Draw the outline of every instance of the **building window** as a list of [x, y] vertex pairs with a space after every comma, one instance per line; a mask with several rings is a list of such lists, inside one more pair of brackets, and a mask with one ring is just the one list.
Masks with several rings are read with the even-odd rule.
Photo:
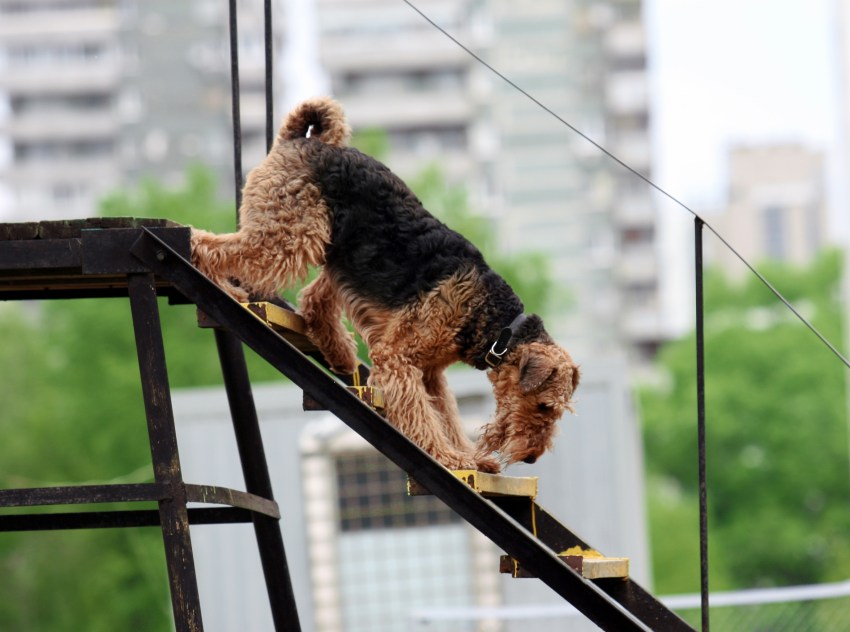
[[806, 228], [806, 238], [807, 256], [814, 256], [823, 246], [824, 239], [823, 239], [821, 219], [821, 206], [819, 202], [812, 203], [804, 207], [803, 211], [804, 215], [804, 221]]
[[33, 113], [70, 112], [97, 112], [105, 109], [109, 109], [112, 105], [112, 97], [109, 93], [91, 92], [70, 95], [36, 95], [14, 96], [11, 100], [12, 111], [17, 115], [24, 115]]
[[626, 228], [621, 231], [620, 238], [621, 245], [623, 249], [652, 245], [654, 241], [654, 227], [650, 225], [649, 226], [631, 227]]
[[407, 70], [387, 70], [355, 71], [341, 74], [335, 78], [335, 91], [349, 95], [366, 94], [383, 91], [402, 92], [443, 91], [453, 92], [461, 89], [466, 81], [466, 70], [461, 67], [438, 67], [431, 69]]
[[37, 160], [50, 160], [83, 159], [109, 156], [114, 153], [114, 143], [110, 140], [91, 140], [89, 141], [75, 141], [69, 142], [47, 141], [27, 143], [17, 143], [14, 147], [14, 159], [20, 161]]
[[393, 129], [389, 131], [389, 140], [393, 151], [424, 153], [437, 153], [452, 150], [464, 151], [467, 147], [467, 129], [461, 125], [448, 125], [446, 126], [423, 126]]
[[763, 210], [763, 232], [765, 240], [765, 252], [768, 257], [779, 260], [784, 260], [787, 255], [787, 237], [786, 214], [785, 209], [779, 206], [769, 206]]
[[405, 492], [407, 479], [406, 474], [378, 452], [351, 452], [338, 455], [335, 460], [337, 482], [339, 527], [342, 532], [358, 531], [362, 530], [419, 527], [460, 523], [459, 517], [438, 500], [429, 496], [408, 497]]

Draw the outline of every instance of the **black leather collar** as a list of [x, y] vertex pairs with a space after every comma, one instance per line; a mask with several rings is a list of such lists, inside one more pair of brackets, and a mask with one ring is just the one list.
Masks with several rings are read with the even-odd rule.
[[502, 329], [497, 338], [490, 347], [488, 351], [476, 361], [476, 369], [485, 370], [499, 366], [508, 350], [510, 341], [527, 318], [525, 314], [521, 313], [506, 327]]

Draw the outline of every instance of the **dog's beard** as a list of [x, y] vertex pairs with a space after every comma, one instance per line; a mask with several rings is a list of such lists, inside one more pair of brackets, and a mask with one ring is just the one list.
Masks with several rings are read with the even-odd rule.
[[492, 421], [484, 428], [477, 445], [477, 453], [482, 456], [495, 454], [503, 468], [518, 462], [533, 463], [547, 451], [551, 449], [557, 430], [557, 420], [560, 415], [542, 415], [534, 413], [526, 415], [516, 411], [498, 411]]

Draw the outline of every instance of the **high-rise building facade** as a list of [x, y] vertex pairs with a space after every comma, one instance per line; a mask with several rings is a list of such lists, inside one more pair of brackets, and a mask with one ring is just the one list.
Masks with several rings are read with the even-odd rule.
[[[827, 212], [825, 180], [825, 157], [822, 151], [810, 149], [798, 144], [735, 147], [731, 150], [729, 164], [730, 179], [728, 203], [723, 213], [714, 221], [719, 231], [746, 260], [755, 263], [767, 259], [801, 265], [809, 263], [828, 242]], [[741, 278], [748, 269], [727, 248], [718, 248], [713, 261], [732, 277]]]
[[[83, 217], [95, 214], [98, 200], [108, 191], [150, 175], [170, 184], [180, 181], [188, 163], [202, 162], [220, 173], [224, 187], [232, 187], [231, 95], [227, 3], [216, 0], [173, 2], [166, 0], [0, 0], [0, 217], [25, 220]], [[263, 5], [243, 0], [239, 3], [239, 42], [243, 144], [246, 166], [256, 163], [265, 153]]]
[[0, 173], [0, 188], [4, 189], [7, 212], [18, 218], [44, 218], [67, 217], [90, 208], [91, 200], [118, 181], [120, 171], [120, 91], [122, 70], [119, 11], [116, 3], [90, 0], [69, 0], [61, 2], [1, 0], [0, 5]]

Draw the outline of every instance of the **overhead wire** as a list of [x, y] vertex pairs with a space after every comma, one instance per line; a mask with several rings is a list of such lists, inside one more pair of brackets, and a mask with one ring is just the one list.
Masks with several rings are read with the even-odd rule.
[[409, 0], [401, 0], [431, 25], [485, 68], [569, 129], [666, 198], [689, 213], [713, 233], [724, 246], [751, 271], [768, 290], [772, 293], [846, 366], [850, 369], [850, 362], [808, 319], [804, 317], [782, 293], [711, 225], [695, 211], [682, 201], [626, 162], [558, 114], [489, 63], [456, 38]]

